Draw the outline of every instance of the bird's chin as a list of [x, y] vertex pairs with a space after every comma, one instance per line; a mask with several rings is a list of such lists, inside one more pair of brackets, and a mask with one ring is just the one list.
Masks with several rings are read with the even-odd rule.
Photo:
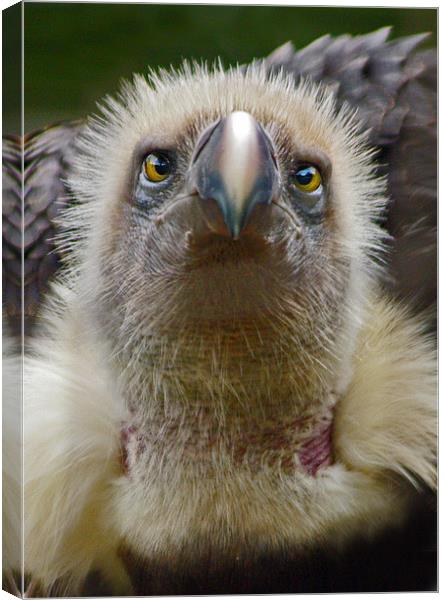
[[219, 265], [227, 267], [231, 265], [235, 267], [247, 262], [253, 261], [260, 265], [261, 258], [270, 251], [271, 253], [273, 241], [271, 236], [252, 230], [246, 232], [238, 241], [211, 231], [199, 232], [188, 231], [186, 235], [186, 250], [187, 266], [191, 269], [197, 269], [208, 266], [210, 264]]
[[238, 241], [212, 233], [196, 235], [189, 234], [183, 252], [182, 260], [177, 261], [175, 270], [171, 274], [168, 289], [176, 289], [175, 308], [168, 311], [169, 323], [174, 313], [181, 325], [186, 324], [194, 329], [202, 327], [205, 331], [210, 327], [216, 330], [226, 330], [229, 325], [236, 323], [238, 328], [260, 327], [261, 322], [269, 323], [271, 313], [277, 318], [286, 298], [290, 296], [289, 284], [292, 280], [292, 266], [286, 250], [281, 244], [253, 231], [244, 235]]

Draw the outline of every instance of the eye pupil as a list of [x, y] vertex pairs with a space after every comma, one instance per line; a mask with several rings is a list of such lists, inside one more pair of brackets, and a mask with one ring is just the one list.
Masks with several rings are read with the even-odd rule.
[[308, 167], [306, 168], [300, 169], [296, 174], [296, 178], [298, 182], [302, 185], [308, 185], [312, 182], [314, 175], [314, 171], [313, 167]]
[[322, 179], [319, 170], [315, 166], [311, 165], [305, 165], [298, 168], [298, 169], [294, 174], [294, 183], [297, 188], [301, 191], [305, 193], [312, 193], [316, 191], [320, 188], [322, 183]]
[[159, 175], [165, 175], [168, 173], [169, 169], [169, 163], [167, 159], [165, 157], [161, 156], [155, 156], [153, 161], [152, 162], [153, 165], [155, 169]]
[[144, 168], [145, 174], [149, 181], [156, 183], [163, 181], [167, 178], [169, 174], [171, 169], [170, 162], [167, 156], [160, 153], [150, 153], [146, 158], [144, 162]]

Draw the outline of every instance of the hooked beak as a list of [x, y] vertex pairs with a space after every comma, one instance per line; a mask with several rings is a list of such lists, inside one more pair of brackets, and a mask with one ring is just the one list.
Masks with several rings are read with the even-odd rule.
[[[274, 154], [273, 144], [262, 127], [248, 112], [236, 111], [214, 124], [203, 133], [195, 148], [190, 174], [192, 183], [216, 231], [238, 240], [246, 226], [254, 209], [270, 205], [279, 188], [279, 174]], [[212, 210], [215, 204], [216, 210]]]

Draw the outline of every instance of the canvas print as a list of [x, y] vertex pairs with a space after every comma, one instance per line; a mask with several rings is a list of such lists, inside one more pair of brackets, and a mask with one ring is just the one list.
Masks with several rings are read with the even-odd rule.
[[[414, 9], [44, 3], [21, 3], [5, 11], [7, 61], [3, 145], [3, 589], [21, 597], [420, 591], [436, 590], [436, 220], [437, 210], [436, 9]], [[24, 48], [23, 107], [20, 99], [22, 43]]]

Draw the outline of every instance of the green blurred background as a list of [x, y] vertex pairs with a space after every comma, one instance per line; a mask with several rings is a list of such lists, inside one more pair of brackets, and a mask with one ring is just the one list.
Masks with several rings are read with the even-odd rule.
[[145, 72], [148, 66], [178, 65], [184, 57], [213, 60], [220, 55], [225, 65], [246, 62], [265, 55], [287, 40], [292, 40], [297, 47], [302, 47], [322, 34], [365, 33], [390, 24], [395, 37], [426, 31], [433, 33], [426, 45], [436, 45], [437, 13], [435, 9], [355, 8], [204, 5], [55, 3], [33, 3], [25, 3], [25, 127], [29, 130], [55, 120], [77, 118], [95, 110], [95, 102], [105, 94], [117, 90], [121, 77], [128, 78], [134, 72]]

